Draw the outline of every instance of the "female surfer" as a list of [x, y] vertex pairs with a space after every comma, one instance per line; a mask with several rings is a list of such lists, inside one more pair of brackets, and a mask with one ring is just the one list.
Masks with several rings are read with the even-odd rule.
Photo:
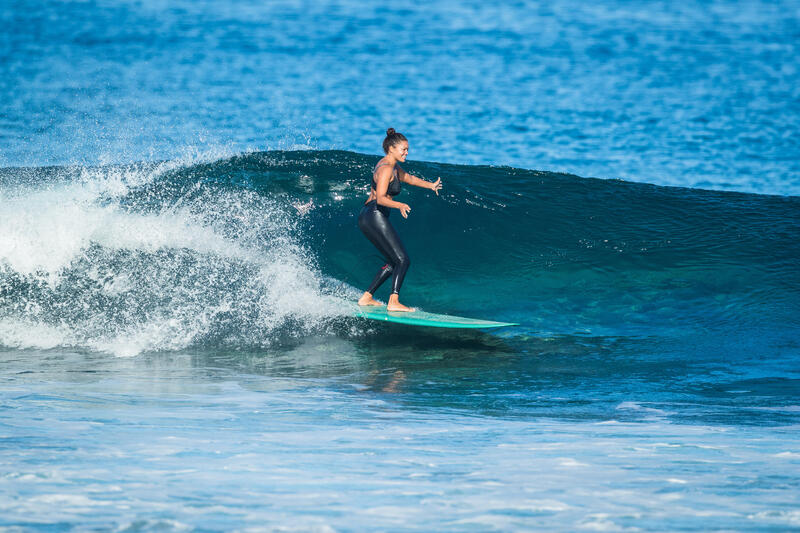
[[410, 263], [408, 255], [398, 235], [389, 221], [390, 208], [398, 209], [403, 218], [407, 218], [411, 208], [406, 204], [392, 200], [401, 190], [401, 182], [435, 191], [437, 195], [442, 186], [440, 177], [436, 182], [429, 182], [409, 174], [399, 166], [397, 162], [405, 162], [408, 152], [408, 141], [404, 135], [389, 127], [383, 142], [383, 149], [386, 155], [379, 161], [373, 172], [370, 194], [359, 215], [358, 226], [365, 235], [386, 259], [386, 263], [378, 272], [369, 287], [357, 303], [362, 306], [377, 306], [382, 304], [373, 297], [377, 289], [391, 276], [392, 280], [392, 290], [387, 306], [387, 311], [415, 311], [399, 302], [399, 292]]

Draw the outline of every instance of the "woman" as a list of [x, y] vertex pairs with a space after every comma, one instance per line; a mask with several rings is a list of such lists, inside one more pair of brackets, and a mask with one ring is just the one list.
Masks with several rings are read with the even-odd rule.
[[405, 162], [408, 152], [408, 141], [404, 135], [389, 127], [383, 143], [383, 149], [386, 155], [378, 163], [373, 171], [372, 184], [370, 195], [360, 213], [358, 223], [360, 229], [386, 259], [387, 263], [381, 268], [367, 290], [357, 302], [362, 306], [378, 306], [382, 304], [373, 297], [376, 290], [391, 276], [392, 280], [392, 290], [387, 306], [388, 311], [415, 311], [399, 302], [399, 292], [410, 263], [408, 255], [398, 235], [389, 221], [390, 208], [394, 208], [399, 210], [403, 218], [407, 218], [411, 208], [406, 204], [392, 200], [401, 190], [401, 182], [435, 191], [437, 195], [442, 186], [440, 177], [436, 182], [429, 182], [409, 174], [399, 167], [398, 162]]

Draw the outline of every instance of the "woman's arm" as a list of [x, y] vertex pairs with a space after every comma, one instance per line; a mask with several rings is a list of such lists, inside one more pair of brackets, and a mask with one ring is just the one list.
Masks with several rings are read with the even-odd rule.
[[398, 176], [401, 181], [410, 185], [433, 190], [434, 190], [438, 196], [438, 192], [441, 188], [441, 177], [435, 182], [430, 182], [412, 175], [406, 172], [397, 165], [399, 176]]

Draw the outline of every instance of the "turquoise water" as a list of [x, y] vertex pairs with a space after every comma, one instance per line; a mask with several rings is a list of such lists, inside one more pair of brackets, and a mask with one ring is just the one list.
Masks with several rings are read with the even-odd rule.
[[[727, 2], [591, 6], [562, 2], [547, 6], [432, 3], [429, 7], [364, 7], [351, 2], [250, 4], [125, 2], [77, 4], [17, 2], [0, 6], [0, 96], [0, 419], [0, 527], [11, 530], [226, 531], [506, 531], [510, 530], [785, 531], [800, 528], [800, 269], [800, 201], [797, 195], [797, 9], [794, 5]], [[355, 225], [385, 128], [391, 125], [411, 137], [410, 173], [445, 183], [440, 197], [406, 186], [401, 198], [413, 207], [409, 219], [391, 215], [412, 259], [402, 300], [426, 311], [520, 323], [516, 327], [487, 331], [437, 330], [353, 318], [351, 305], [383, 262]], [[380, 90], [371, 82], [393, 73]]]

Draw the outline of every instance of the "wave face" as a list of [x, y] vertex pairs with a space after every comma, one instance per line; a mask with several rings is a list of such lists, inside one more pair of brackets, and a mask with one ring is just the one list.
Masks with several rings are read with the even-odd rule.
[[[340, 151], [253, 152], [223, 159], [105, 167], [56, 167], [0, 170], [3, 209], [0, 213], [0, 344], [11, 348], [73, 346], [125, 355], [202, 345], [259, 346], [317, 331], [353, 333], [370, 326], [341, 317], [383, 262], [355, 226], [376, 157]], [[440, 197], [406, 186], [400, 199], [413, 207], [409, 220], [391, 215], [413, 260], [403, 291], [404, 301], [433, 311], [521, 322], [523, 326], [502, 333], [512, 341], [551, 335], [701, 337], [712, 334], [741, 339], [755, 335], [795, 340], [800, 326], [800, 198], [663, 187], [511, 168], [410, 162], [404, 168], [427, 179], [443, 178], [444, 188]]]

